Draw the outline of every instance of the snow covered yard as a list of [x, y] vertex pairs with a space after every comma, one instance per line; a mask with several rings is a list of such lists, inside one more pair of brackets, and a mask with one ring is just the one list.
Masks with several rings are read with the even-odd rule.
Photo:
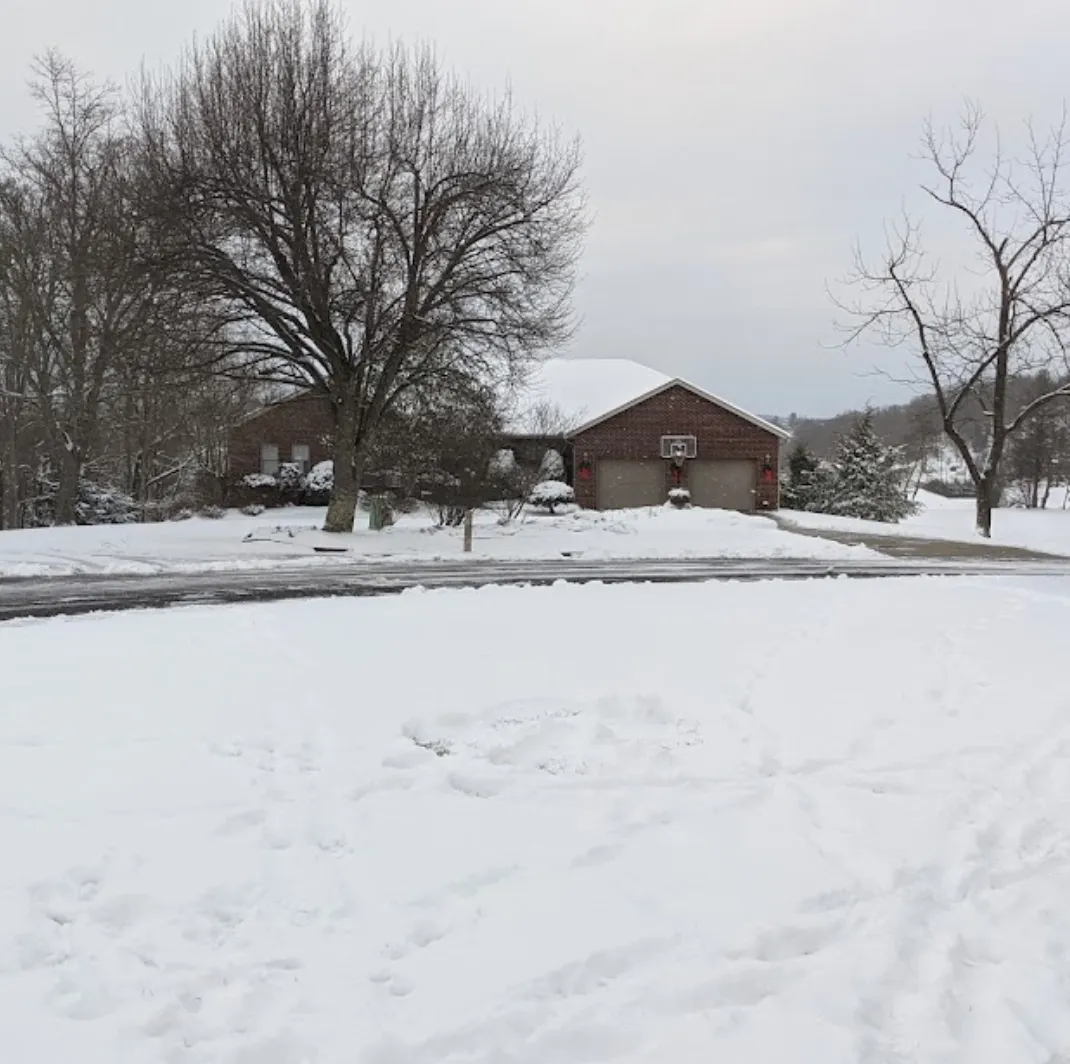
[[[223, 519], [194, 518], [178, 522], [0, 531], [0, 577], [38, 576], [96, 572], [113, 574], [251, 569], [277, 566], [405, 558], [458, 560], [463, 559], [461, 530], [437, 528], [428, 511], [399, 515], [397, 525], [382, 532], [367, 531], [367, 514], [358, 513], [356, 532], [336, 537], [321, 532], [324, 509], [296, 507], [268, 511], [252, 518], [230, 510]], [[493, 512], [480, 513], [476, 525], [473, 558], [516, 559], [558, 558], [567, 553], [589, 558], [654, 557], [784, 557], [832, 559], [871, 555], [869, 551], [782, 532], [767, 519], [725, 511], [654, 509], [604, 513], [585, 511], [555, 516], [534, 513], [502, 526]], [[343, 554], [317, 554], [316, 546], [345, 549]]]
[[89, 617], [0, 625], [0, 1047], [16, 1064], [491, 1064], [911, 1061], [1016, 1064], [1070, 1059], [1070, 909], [1070, 695], [1052, 678], [1070, 630], [1070, 590], [1061, 582], [930, 580], [498, 589]]
[[[977, 541], [975, 530], [975, 505], [972, 499], [949, 499], [923, 491], [918, 494], [921, 511], [895, 525], [821, 514], [782, 510], [782, 517], [803, 528], [954, 541]], [[1060, 491], [1054, 491], [1048, 508], [1032, 510], [1011, 507], [999, 508], [993, 514], [991, 542], [997, 545], [1019, 547], [1044, 553], [1070, 556], [1070, 509], [1063, 509]]]

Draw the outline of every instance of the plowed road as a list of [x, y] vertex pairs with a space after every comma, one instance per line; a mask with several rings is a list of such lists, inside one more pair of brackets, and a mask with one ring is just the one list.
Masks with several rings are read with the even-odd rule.
[[561, 560], [375, 563], [274, 568], [262, 570], [125, 576], [85, 575], [72, 577], [0, 579], [0, 620], [194, 604], [216, 604], [311, 597], [383, 595], [414, 588], [478, 587], [490, 584], [549, 584], [560, 580], [582, 582], [690, 582], [716, 580], [805, 579], [839, 577], [870, 578], [901, 576], [1070, 576], [1070, 561], [955, 561], [884, 559], [828, 562], [790, 559], [686, 559], [642, 560]]

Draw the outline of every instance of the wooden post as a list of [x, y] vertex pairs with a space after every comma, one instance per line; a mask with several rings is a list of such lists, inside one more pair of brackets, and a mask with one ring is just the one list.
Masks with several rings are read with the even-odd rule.
[[463, 549], [465, 553], [471, 553], [472, 549], [473, 533], [473, 511], [469, 508], [465, 513], [464, 521], [463, 544]]

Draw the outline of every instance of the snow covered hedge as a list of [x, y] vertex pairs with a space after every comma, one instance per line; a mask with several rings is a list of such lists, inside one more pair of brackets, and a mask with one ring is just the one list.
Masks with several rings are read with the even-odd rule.
[[329, 503], [334, 482], [333, 463], [328, 460], [317, 464], [306, 474], [302, 472], [300, 466], [295, 463], [282, 463], [275, 476], [259, 473], [245, 475], [239, 482], [239, 501], [243, 504], [270, 507], [291, 504], [322, 506]]
[[685, 508], [691, 505], [691, 494], [688, 489], [679, 487], [670, 489], [668, 496], [669, 503], [678, 508]]
[[251, 489], [273, 489], [277, 487], [278, 483], [275, 477], [267, 474], [248, 474], [243, 476], [240, 483], [243, 487]]
[[528, 500], [531, 505], [547, 509], [552, 515], [555, 511], [555, 507], [572, 503], [574, 499], [574, 489], [563, 481], [547, 480], [538, 484], [532, 489]]
[[333, 461], [327, 460], [314, 465], [305, 478], [305, 504], [315, 506], [328, 505], [334, 484], [334, 472]]
[[[110, 524], [124, 524], [138, 522], [139, 516], [137, 504], [130, 495], [116, 488], [84, 479], [79, 482], [74, 509], [75, 523], [79, 525]], [[55, 521], [55, 501], [58, 485], [50, 479], [43, 478], [37, 481], [37, 494], [27, 514], [27, 527], [50, 527]]]

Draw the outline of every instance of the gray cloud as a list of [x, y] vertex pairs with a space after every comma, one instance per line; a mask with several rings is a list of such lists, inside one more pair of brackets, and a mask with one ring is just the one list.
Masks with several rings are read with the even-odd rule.
[[[870, 373], [876, 363], [896, 372], [896, 360], [870, 348], [847, 354], [830, 348], [837, 338], [825, 285], [847, 271], [855, 238], [873, 246], [884, 220], [912, 198], [921, 173], [911, 158], [923, 116], [953, 117], [965, 96], [978, 99], [1011, 132], [1028, 115], [1049, 116], [1063, 104], [1070, 7], [1064, 0], [1019, 0], [1012, 13], [992, 0], [638, 0], [364, 0], [345, 4], [355, 32], [434, 40], [443, 58], [491, 90], [510, 80], [520, 101], [583, 136], [594, 221], [578, 296], [584, 324], [571, 349], [578, 355], [636, 358], [766, 412], [832, 412], [846, 405], [900, 398], [904, 390]], [[230, 5], [203, 0], [166, 5], [138, 0], [42, 0], [7, 14], [0, 44], [0, 132], [7, 134], [33, 122], [24, 80], [32, 55], [53, 44], [97, 73], [121, 80], [140, 64], [167, 61], [194, 32], [207, 33]]]

